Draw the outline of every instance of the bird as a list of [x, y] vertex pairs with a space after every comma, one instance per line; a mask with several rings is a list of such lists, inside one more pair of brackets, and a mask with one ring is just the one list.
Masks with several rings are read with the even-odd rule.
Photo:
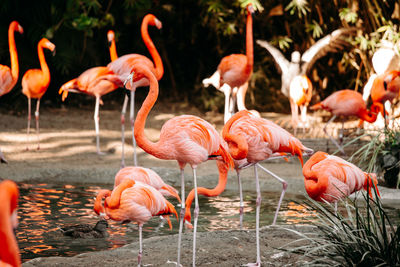
[[[43, 49], [45, 48], [53, 52], [54, 55], [55, 49], [55, 45], [45, 38], [42, 38], [38, 43], [37, 50], [38, 48], [38, 53], [41, 69], [30, 69], [23, 75], [22, 82], [22, 92], [28, 99], [28, 116], [27, 133], [28, 143], [29, 141], [29, 136], [31, 116], [31, 98], [37, 99], [36, 111], [35, 112], [36, 126], [36, 130], [38, 138], [38, 145], [37, 149], [40, 150], [39, 129], [39, 114], [40, 100], [41, 98], [47, 90], [50, 82], [50, 72], [47, 64], [45, 58]], [[28, 151], [28, 145], [27, 148]]]
[[312, 97], [312, 91], [313, 87], [311, 82], [306, 75], [299, 75], [294, 77], [290, 85], [290, 95], [289, 99], [291, 104], [292, 123], [294, 130], [294, 134], [296, 134], [297, 126], [299, 125], [298, 112], [299, 107], [301, 114], [300, 120], [302, 128], [308, 127], [307, 114], [307, 107], [308, 107]]
[[184, 178], [184, 168], [187, 163], [192, 167], [193, 171], [195, 194], [194, 229], [193, 234], [193, 265], [195, 265], [196, 234], [197, 220], [199, 208], [197, 194], [197, 182], [196, 169], [198, 165], [210, 159], [222, 159], [228, 166], [233, 167], [233, 162], [229, 153], [224, 147], [222, 138], [211, 124], [196, 116], [188, 115], [183, 115], [175, 117], [169, 120], [162, 126], [159, 139], [156, 143], [152, 142], [147, 139], [144, 132], [144, 128], [147, 116], [157, 100], [159, 88], [157, 79], [147, 66], [138, 64], [131, 69], [133, 71], [129, 78], [135, 81], [145, 78], [149, 81], [150, 85], [149, 92], [138, 112], [134, 125], [134, 135], [138, 146], [148, 153], [160, 159], [171, 160], [175, 160], [179, 163], [181, 178], [181, 199], [182, 203], [180, 223], [178, 239], [178, 255], [177, 264], [179, 267], [180, 261], [180, 253], [181, 239], [183, 224], [183, 217], [185, 213], [185, 205]]
[[92, 225], [84, 224], [74, 225], [70, 226], [62, 227], [60, 229], [65, 236], [69, 236], [73, 238], [103, 238], [108, 236], [107, 227], [108, 229], [108, 224], [106, 220], [102, 219], [98, 221], [94, 227]]
[[98, 155], [105, 154], [100, 151], [99, 116], [99, 105], [103, 103], [101, 97], [123, 86], [123, 82], [121, 80], [119, 76], [112, 72], [109, 68], [104, 66], [90, 68], [85, 71], [77, 78], [75, 78], [62, 85], [59, 90], [59, 94], [62, 94], [62, 102], [67, 98], [68, 92], [81, 93], [87, 94], [95, 97], [96, 99], [94, 115], [95, 128], [96, 134], [96, 150]]
[[5, 180], [0, 183], [0, 201], [1, 205], [0, 212], [0, 266], [21, 266], [20, 254], [16, 238], [12, 229], [16, 229], [18, 225], [17, 208], [18, 204], [19, 192], [18, 187], [15, 182], [9, 180]]
[[[148, 33], [148, 25], [155, 26], [160, 30], [162, 27], [162, 23], [152, 14], [147, 14], [143, 19], [141, 26], [141, 32], [142, 38], [154, 62], [154, 63], [148, 58], [139, 54], [128, 54], [118, 58], [119, 59], [114, 60], [107, 65], [108, 68], [121, 77], [122, 80], [125, 80], [131, 72], [133, 66], [137, 64], [145, 64], [151, 70], [158, 80], [162, 78], [164, 71], [162, 60], [155, 46]], [[148, 86], [149, 82], [145, 79], [141, 79], [131, 84], [126, 84], [126, 88], [130, 90], [131, 95], [130, 108], [130, 117], [132, 132], [132, 137], [134, 152], [134, 166], [137, 166], [136, 145], [136, 141], [134, 137], [134, 106], [135, 92], [138, 87]], [[124, 135], [125, 131], [125, 115], [129, 96], [125, 95], [121, 116], [122, 147], [121, 168], [125, 167], [124, 149], [125, 139]]]
[[[178, 218], [177, 213], [173, 205], [164, 198], [160, 192], [153, 187], [146, 184], [128, 179], [124, 180], [116, 187], [112, 191], [108, 190], [101, 190], [96, 197], [95, 210], [102, 210], [111, 220], [125, 222], [132, 221], [137, 223], [139, 228], [139, 243], [138, 266], [141, 266], [142, 250], [142, 230], [143, 224], [147, 222], [153, 216], [160, 215], [169, 216], [169, 214], [174, 214]], [[105, 196], [104, 206], [101, 208], [101, 201]]]
[[375, 173], [368, 173], [364, 172], [359, 168], [353, 164], [337, 156], [332, 155], [318, 150], [304, 165], [303, 170], [305, 189], [309, 197], [317, 201], [324, 202], [335, 203], [335, 213], [337, 209], [337, 202], [341, 199], [353, 193], [362, 189], [366, 189], [372, 199], [371, 187], [374, 187], [379, 197], [379, 191], [377, 186], [378, 182]]
[[235, 111], [235, 102], [237, 102], [237, 106], [239, 110], [246, 109], [244, 102], [245, 94], [248, 86], [248, 82], [253, 72], [254, 57], [253, 52], [253, 44], [252, 15], [254, 11], [252, 4], [248, 4], [246, 8], [247, 12], [246, 27], [246, 55], [242, 54], [232, 54], [224, 57], [219, 64], [215, 73], [211, 77], [207, 78], [202, 81], [204, 86], [207, 86], [211, 84], [220, 91], [225, 94], [224, 117], [224, 123], [232, 116]]
[[[237, 166], [238, 170], [254, 165], [257, 195], [256, 206], [256, 231], [257, 259], [256, 263], [251, 265], [261, 266], [259, 238], [259, 219], [261, 200], [261, 195], [257, 167], [266, 172], [282, 183], [283, 188], [274, 217], [272, 225], [275, 224], [282, 200], [288, 185], [286, 181], [262, 166], [258, 163], [280, 153], [286, 153], [298, 156], [301, 163], [303, 166], [303, 153], [307, 155], [313, 153], [313, 150], [306, 147], [296, 138], [291, 134], [271, 121], [261, 118], [256, 117], [248, 111], [242, 110], [232, 116], [224, 126], [222, 132], [223, 139], [227, 142], [230, 153], [234, 160], [241, 161], [242, 165]], [[238, 172], [239, 189], [241, 189], [240, 177]]]
[[[340, 145], [336, 140], [332, 138], [327, 131], [327, 126], [338, 116], [342, 116], [342, 133], [344, 127], [344, 117], [352, 116], [356, 116], [361, 119], [371, 123], [375, 121], [377, 117], [377, 114], [380, 110], [379, 106], [375, 103], [371, 104], [370, 110], [368, 110], [362, 96], [359, 92], [353, 90], [347, 89], [343, 89], [335, 92], [322, 101], [310, 107], [311, 110], [315, 110], [322, 109], [326, 110], [333, 114], [332, 118], [326, 123], [323, 129], [324, 132], [343, 154], [346, 155], [341, 145], [342, 141], [342, 134], [340, 136]], [[359, 125], [361, 125], [361, 121]]]
[[0, 96], [8, 93], [14, 87], [17, 82], [19, 74], [19, 70], [18, 57], [14, 36], [14, 32], [18, 31], [21, 34], [23, 34], [23, 29], [20, 24], [16, 21], [12, 21], [9, 26], [8, 35], [9, 47], [11, 62], [11, 70], [8, 66], [0, 64]]
[[164, 196], [171, 196], [176, 198], [180, 203], [181, 201], [179, 195], [177, 194], [177, 190], [171, 186], [165, 183], [159, 175], [151, 169], [142, 167], [134, 166], [129, 166], [123, 168], [119, 170], [115, 176], [114, 183], [114, 188], [120, 184], [120, 183], [126, 179], [130, 179], [134, 181], [138, 181], [149, 185], [153, 187], [157, 190]]
[[116, 49], [115, 36], [115, 34], [113, 30], [109, 30], [107, 33], [107, 37], [109, 46], [110, 57], [111, 61], [113, 61], [117, 59], [118, 57]]
[[[317, 41], [317, 42], [310, 47], [301, 55], [299, 51], [293, 51], [291, 55], [291, 61], [287, 60], [281, 51], [280, 51], [265, 40], [256, 40], [257, 44], [266, 49], [272, 56], [276, 63], [278, 69], [281, 73], [281, 82], [282, 80], [281, 90], [284, 95], [289, 98], [292, 114], [292, 122], [297, 123], [295, 113], [293, 113], [295, 109], [294, 105], [295, 101], [290, 91], [295, 91], [295, 88], [291, 89], [292, 86], [300, 87], [298, 84], [292, 83], [295, 78], [299, 76], [309, 75], [310, 72], [315, 62], [320, 58], [331, 52], [337, 52], [350, 44], [343, 39], [356, 33], [356, 28], [352, 27], [353, 28], [344, 28], [338, 29]], [[297, 128], [297, 125], [293, 126]]]

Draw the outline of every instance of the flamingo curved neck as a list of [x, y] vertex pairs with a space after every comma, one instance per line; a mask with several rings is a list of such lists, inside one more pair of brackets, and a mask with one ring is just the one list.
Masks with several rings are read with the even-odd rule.
[[141, 32], [142, 38], [149, 52], [153, 59], [155, 66], [155, 75], [157, 80], [160, 80], [163, 75], [164, 71], [164, 70], [161, 58], [154, 44], [149, 35], [148, 30], [148, 25], [151, 18], [150, 16], [146, 16], [143, 20], [141, 27]]
[[50, 72], [47, 64], [45, 58], [43, 48], [43, 46], [40, 42], [38, 45], [38, 53], [40, 65], [41, 66], [41, 70], [43, 74], [43, 82], [44, 84], [48, 84], [50, 81]]
[[234, 122], [241, 117], [244, 116], [248, 115], [249, 111], [245, 110], [242, 110], [237, 113], [231, 117], [225, 125], [224, 125], [222, 133], [223, 139], [227, 142], [229, 147], [229, 151], [233, 159], [238, 160], [239, 160], [243, 159], [247, 157], [248, 150], [248, 146], [247, 141], [243, 136], [238, 134], [236, 135], [232, 135], [229, 133], [230, 129], [232, 126], [233, 122]]
[[16, 28], [14, 24], [13, 24], [11, 25], [10, 25], [8, 33], [9, 44], [9, 48], [11, 63], [11, 71], [13, 82], [13, 86], [9, 89], [13, 88], [18, 79], [19, 71], [18, 57], [16, 47], [14, 34], [16, 30]]
[[111, 61], [113, 61], [117, 59], [118, 59], [118, 57], [116, 49], [116, 44], [114, 39], [113, 39], [110, 46], [109, 47], [110, 57]]
[[371, 111], [367, 110], [363, 110], [359, 115], [359, 117], [363, 120], [368, 121], [366, 122], [372, 123], [376, 121], [378, 113], [374, 110], [372, 110], [376, 108], [372, 107], [371, 106]]
[[249, 73], [251, 73], [253, 70], [254, 59], [253, 50], [253, 41], [252, 20], [252, 16], [251, 12], [248, 12], [247, 14], [246, 29], [246, 53], [247, 61], [246, 68]]
[[109, 190], [100, 190], [97, 195], [94, 203], [94, 207], [93, 208], [96, 213], [96, 214], [100, 215], [100, 213], [105, 213], [104, 206], [103, 208], [102, 201], [103, 199], [111, 195], [111, 191]]
[[111, 194], [111, 196], [106, 198], [106, 203], [108, 207], [112, 209], [117, 208], [119, 207], [120, 203], [121, 195], [124, 190], [128, 188], [133, 186], [136, 183], [132, 180], [130, 179], [126, 179], [122, 182], [116, 187], [114, 189]]

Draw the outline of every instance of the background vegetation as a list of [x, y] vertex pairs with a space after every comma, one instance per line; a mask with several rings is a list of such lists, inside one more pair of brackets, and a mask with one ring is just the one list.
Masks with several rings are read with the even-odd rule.
[[[26, 98], [22, 95], [20, 80], [27, 69], [39, 67], [36, 46], [41, 37], [48, 37], [56, 46], [56, 55], [45, 52], [52, 76], [50, 86], [43, 98], [44, 106], [60, 106], [61, 100], [57, 91], [63, 83], [77, 76], [88, 68], [107, 64], [109, 60], [106, 31], [112, 28], [116, 33], [118, 54], [138, 53], [149, 56], [140, 36], [140, 24], [145, 14], [153, 12], [163, 23], [163, 30], [150, 29], [150, 34], [164, 62], [165, 73], [160, 83], [160, 101], [184, 101], [203, 110], [223, 109], [223, 95], [212, 88], [204, 88], [200, 82], [215, 71], [221, 58], [230, 53], [245, 53], [245, 22], [244, 7], [250, 1], [259, 9], [254, 15], [254, 39], [266, 39], [282, 49], [288, 57], [295, 48], [303, 52], [318, 39], [340, 27], [356, 26], [360, 28], [357, 37], [352, 40], [354, 47], [345, 53], [330, 54], [317, 62], [311, 76], [315, 88], [314, 101], [340, 89], [353, 88], [360, 90], [371, 71], [370, 59], [381, 38], [394, 41], [398, 40], [399, 4], [393, 0], [265, 0], [93, 0], [37, 0], [33, 1], [15, 0], [3, 0], [0, 6], [0, 64], [10, 65], [7, 35], [9, 23], [13, 20], [18, 20], [25, 30], [23, 35], [16, 34], [16, 44], [19, 55], [20, 77], [16, 87], [8, 94], [0, 98], [0, 108], [26, 113]], [[247, 106], [263, 111], [290, 112], [288, 100], [280, 92], [280, 78], [272, 58], [266, 51], [255, 44], [255, 67], [247, 97]], [[93, 102], [91, 98], [76, 95], [68, 98], [68, 105], [83, 105]], [[122, 89], [107, 97], [118, 105], [122, 104]], [[139, 98], [144, 97], [147, 91], [140, 89]]]

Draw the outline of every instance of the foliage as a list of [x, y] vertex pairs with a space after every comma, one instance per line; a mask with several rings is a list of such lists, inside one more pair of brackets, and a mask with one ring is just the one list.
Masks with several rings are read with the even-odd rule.
[[363, 194], [363, 202], [356, 198], [352, 200], [348, 198], [343, 200], [339, 201], [340, 205], [344, 205], [346, 210], [342, 215], [339, 211], [336, 215], [331, 204], [327, 202], [327, 206], [310, 199], [305, 203], [305, 207], [317, 211], [318, 220], [317, 227], [319, 231], [304, 234], [290, 229], [287, 230], [296, 232], [302, 238], [285, 246], [283, 249], [290, 252], [304, 255], [301, 265], [322, 266], [400, 266], [400, 225], [393, 225], [382, 205], [377, 193], [373, 190], [375, 196], [372, 200], [367, 193]]
[[[386, 185], [390, 187], [398, 188], [400, 181], [398, 176], [400, 169], [400, 129], [396, 126], [392, 128], [388, 128], [369, 134], [371, 141], [364, 145], [351, 156], [349, 160], [353, 162], [368, 172], [374, 172], [383, 173]], [[365, 134], [362, 138], [366, 138]]]

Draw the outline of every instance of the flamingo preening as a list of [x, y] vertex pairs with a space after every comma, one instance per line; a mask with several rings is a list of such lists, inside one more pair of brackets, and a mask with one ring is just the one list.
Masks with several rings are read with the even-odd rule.
[[232, 54], [223, 58], [218, 66], [217, 71], [210, 77], [203, 80], [204, 86], [212, 85], [225, 94], [224, 119], [225, 124], [229, 118], [235, 113], [235, 109], [236, 101], [238, 110], [246, 110], [244, 98], [248, 87], [248, 82], [253, 72], [253, 65], [254, 61], [253, 50], [252, 15], [254, 12], [253, 6], [249, 4], [246, 9], [247, 10], [246, 31], [246, 55], [242, 54]]
[[0, 183], [0, 266], [10, 266], [17, 267], [21, 266], [21, 262], [20, 257], [19, 250], [16, 238], [13, 231], [18, 226], [17, 207], [18, 205], [19, 191], [16, 183], [10, 180], [5, 180]]
[[[142, 252], [142, 230], [143, 224], [147, 222], [153, 216], [160, 215], [169, 216], [169, 214], [173, 214], [178, 218], [177, 212], [172, 204], [166, 200], [160, 192], [153, 187], [146, 184], [128, 179], [126, 179], [113, 189], [113, 191], [107, 190], [100, 190], [96, 198], [94, 209], [97, 214], [104, 213], [109, 218], [115, 221], [128, 221], [137, 222], [139, 229], [139, 243], [138, 266], [141, 266]], [[100, 205], [103, 198], [105, 197], [104, 206]]]
[[[128, 76], [132, 71], [132, 67], [138, 64], [144, 64], [151, 70], [158, 80], [162, 78], [164, 70], [161, 58], [155, 46], [148, 33], [148, 25], [155, 26], [161, 30], [162, 24], [153, 14], [148, 14], [143, 19], [141, 27], [141, 32], [142, 38], [154, 62], [154, 63], [148, 58], [139, 54], [131, 54], [125, 55], [114, 60], [107, 65], [108, 68], [121, 77], [122, 80], [126, 80]], [[150, 84], [146, 78], [136, 81], [131, 84], [126, 84], [126, 88], [131, 91], [130, 112], [130, 119], [132, 131], [132, 137], [134, 152], [134, 166], [137, 166], [136, 145], [136, 141], [134, 137], [134, 106], [135, 92], [138, 87], [148, 86]], [[128, 101], [128, 97], [126, 94], [125, 97], [121, 117], [122, 141], [122, 150], [121, 167], [125, 166], [124, 152], [125, 136], [124, 138], [125, 128], [125, 115]]]
[[[257, 195], [256, 206], [256, 232], [257, 254], [257, 260], [255, 264], [257, 266], [261, 265], [259, 238], [259, 219], [261, 200], [261, 195], [257, 167], [266, 172], [281, 182], [283, 187], [272, 225], [275, 224], [282, 200], [288, 185], [286, 181], [259, 164], [259, 162], [265, 160], [278, 153], [288, 153], [298, 156], [303, 166], [303, 153], [310, 154], [314, 151], [306, 147], [295, 137], [285, 130], [271, 121], [262, 118], [258, 118], [248, 111], [242, 110], [231, 117], [224, 126], [222, 135], [229, 147], [229, 151], [233, 158], [238, 161], [242, 161], [243, 165], [238, 167], [239, 170], [248, 166], [254, 165]], [[241, 207], [240, 211], [242, 214], [243, 208], [243, 203], [242, 194], [240, 191], [241, 203]], [[239, 189], [241, 190], [240, 172], [238, 172], [238, 177]]]
[[47, 64], [45, 58], [43, 49], [45, 48], [55, 53], [55, 45], [45, 38], [42, 38], [39, 42], [37, 47], [38, 53], [41, 69], [31, 69], [27, 71], [24, 75], [22, 79], [22, 93], [27, 96], [28, 100], [28, 114], [27, 133], [28, 143], [29, 141], [29, 137], [31, 117], [31, 98], [37, 99], [36, 111], [35, 112], [36, 125], [36, 129], [38, 140], [38, 145], [37, 149], [40, 149], [39, 142], [40, 144], [39, 133], [39, 116], [40, 100], [46, 91], [50, 83], [50, 72]]
[[184, 168], [186, 164], [190, 164], [193, 170], [195, 197], [194, 225], [193, 238], [193, 265], [195, 265], [196, 237], [197, 218], [199, 211], [197, 192], [197, 182], [196, 169], [198, 165], [210, 159], [219, 159], [224, 161], [228, 168], [233, 165], [232, 158], [223, 146], [224, 142], [212, 125], [199, 117], [188, 115], [177, 116], [169, 120], [162, 126], [159, 141], [154, 143], [148, 140], [145, 135], [144, 130], [146, 119], [158, 96], [158, 82], [151, 70], [144, 65], [139, 64], [133, 67], [133, 75], [129, 77], [135, 82], [144, 78], [148, 80], [150, 84], [150, 90], [139, 111], [134, 125], [137, 144], [146, 152], [160, 159], [177, 160], [180, 168], [181, 176], [181, 199], [182, 203], [178, 242], [178, 255], [177, 264], [180, 265], [180, 256], [181, 238], [183, 227], [183, 217], [185, 213], [185, 204], [184, 175]]
[[342, 141], [342, 134], [339, 136], [340, 144], [330, 135], [327, 130], [327, 126], [338, 116], [342, 116], [342, 133], [344, 126], [344, 117], [353, 116], [358, 116], [361, 120], [359, 126], [360, 126], [362, 121], [366, 121], [371, 123], [375, 121], [380, 110], [380, 106], [375, 103], [371, 104], [370, 110], [368, 110], [364, 101], [361, 94], [353, 90], [345, 89], [347, 90], [340, 90], [335, 92], [329, 96], [321, 102], [314, 105], [309, 109], [314, 110], [323, 109], [332, 113], [333, 115], [331, 119], [326, 123], [323, 129], [325, 133], [343, 154], [345, 153], [341, 145]]
[[[315, 62], [320, 58], [324, 56], [329, 52], [335, 52], [350, 44], [343, 39], [347, 36], [352, 35], [356, 32], [356, 28], [342, 28], [334, 31], [330, 34], [322, 38], [310, 47], [301, 55], [299, 51], [292, 52], [290, 61], [286, 59], [284, 55], [280, 51], [265, 40], [257, 40], [256, 43], [265, 48], [272, 56], [277, 64], [278, 69], [281, 73], [281, 79], [282, 81], [281, 90], [284, 95], [289, 98], [292, 112], [292, 120], [294, 128], [296, 128], [298, 123], [297, 114], [297, 107], [293, 105], [296, 103], [296, 95], [300, 95], [304, 88], [301, 84], [302, 80], [298, 78], [309, 74]], [[305, 106], [303, 111], [302, 120], [306, 117], [307, 106]], [[303, 125], [307, 122], [302, 121]]]

